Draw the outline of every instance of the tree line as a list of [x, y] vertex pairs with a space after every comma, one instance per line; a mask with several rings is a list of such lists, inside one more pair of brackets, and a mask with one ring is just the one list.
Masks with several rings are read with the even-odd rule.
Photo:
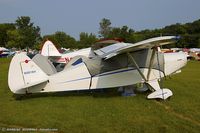
[[77, 40], [68, 34], [62, 31], [58, 31], [53, 34], [41, 36], [40, 28], [39, 26], [35, 26], [33, 22], [31, 22], [31, 18], [28, 16], [21, 16], [16, 19], [15, 23], [4, 23], [0, 24], [0, 46], [2, 47], [23, 49], [25, 48], [40, 49], [43, 42], [47, 40], [51, 40], [57, 47], [62, 47], [74, 49], [79, 49], [89, 47], [93, 44], [98, 40], [101, 39], [118, 38], [123, 39], [124, 42], [135, 43], [149, 38], [168, 35], [173, 35], [182, 37], [177, 43], [167, 47], [193, 48], [200, 48], [200, 19], [190, 23], [182, 24], [178, 23], [167, 26], [163, 28], [150, 30], [150, 29], [143, 30], [139, 31], [135, 31], [135, 30], [127, 26], [117, 27], [113, 27], [111, 21], [108, 19], [104, 18], [100, 21], [98, 35], [91, 33], [81, 32], [79, 35], [79, 40]]

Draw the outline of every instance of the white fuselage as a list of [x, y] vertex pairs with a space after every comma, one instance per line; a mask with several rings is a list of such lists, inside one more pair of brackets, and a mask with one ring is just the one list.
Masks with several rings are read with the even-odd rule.
[[[21, 93], [23, 94], [27, 92], [29, 93], [46, 92], [72, 91], [75, 90], [86, 90], [93, 89], [108, 88], [131, 85], [138, 83], [142, 83], [145, 81], [144, 80], [136, 69], [132, 67], [123, 68], [116, 70], [111, 71], [98, 74], [94, 76], [91, 76], [90, 72], [88, 70], [86, 65], [82, 62], [73, 66], [73, 65], [69, 68], [58, 73], [48, 77], [48, 81], [38, 85], [30, 87], [30, 88], [19, 91], [16, 93]], [[164, 56], [164, 73], [158, 70], [154, 69], [151, 70], [151, 73], [149, 77], [149, 81], [154, 80], [160, 79], [160, 78], [174, 73], [179, 70], [186, 65], [187, 61], [186, 55], [183, 53], [165, 53]], [[147, 77], [149, 68], [142, 68], [140, 69], [144, 76]]]

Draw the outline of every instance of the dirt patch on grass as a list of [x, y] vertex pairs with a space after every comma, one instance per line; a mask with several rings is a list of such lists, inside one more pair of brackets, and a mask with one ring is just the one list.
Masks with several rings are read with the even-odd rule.
[[175, 116], [180, 119], [191, 122], [192, 123], [196, 125], [200, 126], [200, 122], [193, 119], [185, 115], [175, 112], [174, 109], [169, 106], [162, 103], [163, 102], [155, 101], [155, 103], [165, 108], [165, 110], [169, 111], [170, 112]]

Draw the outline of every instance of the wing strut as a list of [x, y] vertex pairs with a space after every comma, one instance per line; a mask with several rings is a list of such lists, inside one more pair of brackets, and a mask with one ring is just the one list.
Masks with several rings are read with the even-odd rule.
[[127, 53], [128, 57], [130, 58], [132, 62], [135, 66], [137, 70], [141, 76], [145, 81], [146, 83], [147, 81], [147, 80], [143, 73], [141, 71], [137, 63], [133, 57], [128, 51]]
[[[148, 81], [144, 75], [141, 71], [137, 63], [132, 55], [128, 52], [127, 53], [128, 57], [130, 58], [132, 62], [135, 66], [137, 70], [141, 76], [144, 80], [147, 85], [148, 82]], [[155, 90], [150, 87], [149, 86], [148, 84], [147, 86], [149, 90], [150, 89], [152, 91], [153, 91]], [[148, 71], [148, 73], [149, 73], [149, 72]]]
[[153, 48], [152, 55], [151, 53], [150, 63], [148, 68], [149, 70], [148, 69], [147, 80], [151, 79], [150, 78], [151, 70], [152, 70], [152, 66], [154, 62], [155, 52], [156, 52], [156, 48]]
[[170, 91], [172, 90], [166, 89], [168, 88], [161, 89], [159, 84], [157, 80], [151, 80], [151, 81], [149, 80], [150, 78], [151, 71], [153, 63], [154, 63], [154, 59], [156, 51], [156, 48], [153, 48], [152, 54], [150, 60], [149, 68], [147, 76], [147, 79], [140, 69], [137, 63], [132, 55], [128, 52], [127, 51], [127, 55], [135, 66], [137, 70], [141, 76], [144, 80], [146, 85], [147, 85], [148, 89], [152, 91], [154, 93], [149, 94], [147, 97], [148, 99], [152, 99], [159, 98], [164, 100], [173, 95], [174, 94]]

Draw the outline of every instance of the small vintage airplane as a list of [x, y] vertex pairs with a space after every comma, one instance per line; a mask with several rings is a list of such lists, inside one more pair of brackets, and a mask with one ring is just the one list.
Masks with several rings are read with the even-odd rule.
[[156, 98], [165, 99], [173, 95], [172, 91], [166, 88], [161, 89], [159, 85], [158, 80], [163, 77], [177, 72], [187, 63], [187, 59], [185, 53], [181, 52], [175, 53], [163, 53], [158, 51], [158, 47], [162, 45], [170, 44], [176, 42], [177, 38], [176, 36], [164, 36], [149, 39], [133, 44], [130, 43], [118, 42], [111, 45], [98, 45], [92, 47], [89, 53], [93, 56], [88, 56], [79, 55], [72, 58], [61, 72], [56, 72], [55, 68], [47, 58], [41, 55], [37, 55], [31, 60], [29, 57], [22, 53], [14, 56], [10, 64], [8, 79], [8, 83], [9, 87], [13, 93], [18, 94], [36, 93], [47, 92], [57, 92], [79, 90], [91, 90], [95, 89], [108, 88], [132, 85], [139, 83], [143, 83], [153, 92], [147, 96], [148, 99], [152, 99]]

